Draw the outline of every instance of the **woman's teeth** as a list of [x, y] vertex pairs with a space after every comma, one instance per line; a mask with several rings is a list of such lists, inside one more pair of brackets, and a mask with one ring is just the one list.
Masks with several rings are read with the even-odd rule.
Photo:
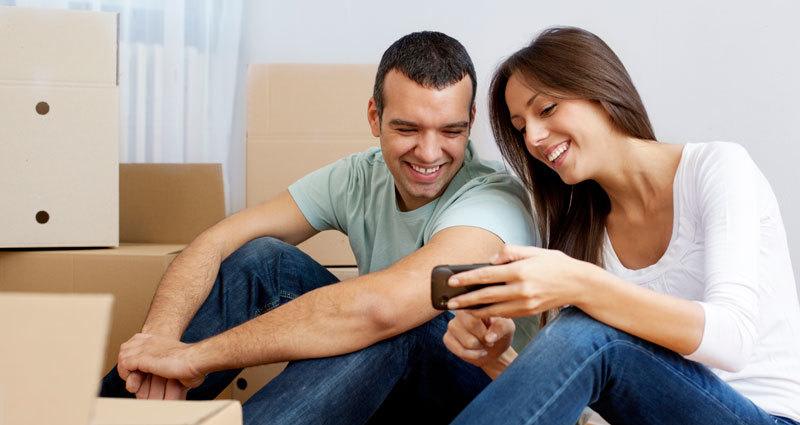
[[547, 159], [549, 160], [547, 161], [554, 162], [559, 157], [568, 149], [569, 145], [569, 143], [564, 143], [551, 152]]

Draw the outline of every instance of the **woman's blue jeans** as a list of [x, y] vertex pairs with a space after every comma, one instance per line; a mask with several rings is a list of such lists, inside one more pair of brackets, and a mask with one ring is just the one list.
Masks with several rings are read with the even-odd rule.
[[632, 336], [595, 320], [572, 306], [562, 311], [557, 318], [544, 328], [518, 358], [457, 417], [453, 424], [521, 424], [574, 425], [584, 407], [589, 406], [612, 424], [682, 424], [727, 425], [796, 424], [790, 420], [769, 415], [720, 379], [703, 365], [687, 360], [674, 352]]
[[[442, 341], [450, 316], [445, 313], [421, 326], [353, 353], [333, 357], [290, 362], [283, 372], [252, 396], [243, 406], [245, 424], [257, 424], [449, 423], [491, 380], [479, 369], [461, 361], [447, 350]], [[312, 290], [337, 281], [331, 273], [295, 247], [271, 238], [260, 238], [247, 243], [224, 261], [210, 294], [190, 323], [182, 338], [183, 342], [196, 342], [223, 332]], [[230, 370], [209, 374], [201, 386], [189, 391], [188, 399], [213, 399], [239, 374], [240, 370]], [[114, 368], [103, 380], [100, 395], [107, 397], [132, 397]]]

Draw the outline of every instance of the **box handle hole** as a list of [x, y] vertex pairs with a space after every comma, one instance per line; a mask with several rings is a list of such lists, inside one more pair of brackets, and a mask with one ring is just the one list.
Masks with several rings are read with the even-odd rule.
[[40, 115], [45, 115], [49, 113], [50, 107], [48, 103], [43, 101], [38, 103], [37, 103], [35, 108], [37, 113]]
[[50, 217], [49, 218], [49, 214], [45, 211], [38, 211], [35, 217], [37, 222], [41, 224], [44, 224], [48, 222]]
[[244, 390], [247, 388], [248, 384], [247, 380], [243, 378], [238, 378], [236, 382], [236, 385], [239, 390]]

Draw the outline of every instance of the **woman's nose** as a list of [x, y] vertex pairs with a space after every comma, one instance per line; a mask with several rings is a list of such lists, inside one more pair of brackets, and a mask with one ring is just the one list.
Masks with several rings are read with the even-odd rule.
[[525, 135], [526, 143], [532, 146], [537, 147], [544, 143], [549, 135], [549, 131], [543, 125], [531, 124], [526, 124]]

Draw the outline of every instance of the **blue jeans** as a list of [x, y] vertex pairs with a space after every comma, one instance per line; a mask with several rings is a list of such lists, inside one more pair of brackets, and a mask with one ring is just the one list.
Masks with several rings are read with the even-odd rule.
[[739, 424], [743, 425], [774, 424], [796, 424], [790, 420], [769, 415], [720, 379], [703, 365], [687, 360], [674, 352], [632, 336], [595, 320], [578, 309], [572, 307], [563, 310], [555, 320], [545, 327], [520, 356], [457, 417], [453, 424], [575, 424], [585, 406], [589, 406], [612, 424]]
[[[245, 424], [307, 424], [407, 423], [411, 422], [448, 423], [491, 381], [481, 370], [461, 361], [447, 350], [441, 341], [450, 317], [445, 314], [405, 333], [352, 353], [327, 358], [291, 361], [282, 373], [253, 395], [243, 406]], [[331, 273], [295, 247], [271, 238], [260, 238], [247, 243], [223, 262], [211, 292], [189, 325], [182, 338], [184, 342], [197, 342], [232, 328], [312, 290], [338, 281]], [[189, 391], [187, 399], [213, 399], [239, 374], [240, 369], [210, 373], [202, 385]], [[132, 397], [114, 367], [103, 380], [100, 395], [106, 397]]]

